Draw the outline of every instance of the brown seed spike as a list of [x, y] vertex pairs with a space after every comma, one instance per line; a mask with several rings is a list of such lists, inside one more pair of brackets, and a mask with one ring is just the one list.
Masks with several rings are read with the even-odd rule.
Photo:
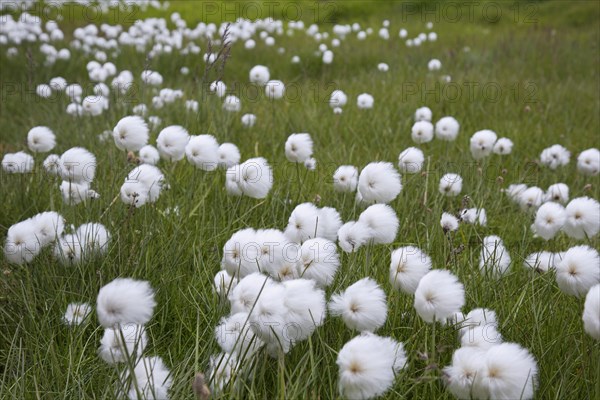
[[195, 376], [192, 385], [193, 391], [198, 399], [202, 400], [206, 400], [210, 398], [211, 393], [206, 384], [205, 377], [203, 373], [199, 372]]

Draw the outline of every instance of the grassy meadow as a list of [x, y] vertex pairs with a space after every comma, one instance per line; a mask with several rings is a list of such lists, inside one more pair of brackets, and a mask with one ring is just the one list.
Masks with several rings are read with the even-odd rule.
[[[351, 33], [334, 52], [334, 62], [326, 66], [316, 54], [318, 42], [301, 31], [276, 37], [271, 48], [258, 39], [256, 49], [246, 50], [241, 41], [234, 44], [221, 76], [229, 91], [241, 98], [241, 113], [224, 112], [221, 99], [208, 92], [208, 84], [218, 77], [218, 70], [206, 71], [202, 55], [161, 55], [151, 59], [124, 45], [113, 61], [119, 70], [132, 70], [138, 84], [127, 95], [110, 94], [110, 108], [98, 117], [74, 117], [64, 113], [69, 99], [61, 95], [46, 100], [35, 95], [35, 86], [57, 76], [80, 83], [88, 93], [93, 86], [84, 67], [93, 57], [72, 49], [71, 59], [45, 67], [38, 43], [19, 45], [17, 57], [6, 57], [7, 45], [0, 45], [0, 152], [27, 151], [26, 133], [37, 124], [50, 127], [57, 134], [57, 155], [74, 146], [84, 146], [97, 157], [97, 173], [92, 186], [102, 197], [73, 207], [63, 203], [59, 189], [60, 179], [46, 174], [41, 165], [45, 155], [36, 155], [33, 174], [0, 174], [0, 235], [4, 241], [9, 226], [43, 211], [56, 210], [75, 226], [91, 221], [105, 224], [112, 237], [105, 256], [67, 267], [56, 261], [49, 247], [30, 264], [17, 266], [0, 259], [0, 399], [112, 399], [119, 372], [96, 355], [102, 331], [93, 313], [88, 323], [70, 328], [60, 320], [70, 302], [95, 302], [99, 288], [119, 276], [149, 280], [158, 298], [155, 314], [147, 326], [150, 340], [145, 353], [160, 355], [172, 372], [171, 399], [192, 399], [191, 381], [197, 371], [206, 371], [209, 357], [219, 352], [213, 328], [229, 311], [229, 303], [214, 292], [213, 277], [220, 269], [223, 246], [233, 233], [246, 227], [284, 229], [293, 208], [304, 201], [337, 208], [344, 221], [355, 220], [363, 208], [355, 204], [353, 195], [334, 192], [332, 174], [339, 165], [350, 164], [360, 168], [375, 160], [397, 162], [399, 152], [413, 145], [410, 134], [415, 109], [430, 106], [434, 121], [449, 114], [462, 124], [456, 142], [433, 141], [419, 146], [427, 158], [423, 173], [402, 176], [403, 191], [391, 204], [400, 219], [400, 230], [393, 245], [367, 245], [355, 253], [340, 252], [341, 266], [326, 298], [364, 277], [372, 277], [385, 289], [389, 310], [386, 324], [376, 333], [403, 341], [409, 361], [385, 399], [451, 399], [442, 382], [441, 368], [450, 363], [453, 351], [460, 346], [454, 327], [427, 325], [414, 311], [412, 297], [393, 290], [388, 279], [391, 250], [413, 244], [432, 256], [434, 268], [447, 268], [458, 276], [466, 289], [466, 311], [479, 306], [496, 310], [503, 339], [529, 348], [539, 364], [538, 399], [597, 399], [600, 395], [600, 345], [584, 332], [581, 318], [584, 300], [560, 292], [553, 273], [536, 273], [523, 267], [524, 257], [537, 250], [562, 251], [580, 243], [563, 235], [547, 242], [531, 235], [532, 216], [524, 213], [500, 190], [515, 182], [543, 188], [560, 181], [570, 186], [570, 197], [600, 197], [600, 176], [588, 177], [576, 173], [576, 155], [587, 148], [600, 146], [600, 116], [599, 5], [592, 2], [544, 2], [494, 3], [503, 13], [496, 23], [480, 16], [484, 1], [474, 9], [476, 17], [453, 21], [423, 15], [424, 6], [443, 8], [446, 3], [413, 3], [409, 13], [400, 2], [340, 2], [331, 16], [320, 20], [320, 30], [331, 32], [334, 23], [358, 23], [375, 31], [362, 42]], [[97, 138], [141, 103], [150, 105], [153, 94], [138, 78], [144, 68], [161, 72], [165, 87], [185, 90], [184, 98], [200, 101], [198, 113], [186, 111], [183, 99], [148, 114], [160, 116], [163, 124], [151, 130], [151, 144], [163, 127], [182, 124], [191, 134], [211, 133], [220, 142], [236, 143], [244, 159], [260, 156], [267, 158], [274, 171], [274, 186], [265, 200], [228, 196], [224, 189], [225, 171], [203, 172], [184, 161], [158, 164], [170, 186], [155, 203], [132, 210], [117, 198], [124, 177], [134, 167], [112, 141]], [[326, 399], [338, 397], [336, 356], [340, 348], [355, 335], [339, 318], [327, 318], [323, 326], [279, 361], [259, 352], [251, 376], [222, 394], [222, 398], [268, 399]], [[512, 257], [511, 272], [497, 280], [481, 275], [478, 268], [482, 237], [500, 235]], [[508, 156], [493, 155], [477, 163], [469, 153], [469, 137], [480, 129], [491, 129], [514, 142], [514, 151]], [[442, 212], [457, 213], [462, 207], [464, 194], [470, 197], [470, 206], [487, 209], [488, 226], [464, 225], [448, 238], [438, 224]], [[285, 160], [285, 139], [294, 132], [309, 132], [315, 143], [316, 171], [309, 171]], [[256, 64], [267, 65], [273, 79], [283, 80], [288, 90], [285, 99], [270, 101], [248, 81], [248, 71]], [[553, 171], [539, 164], [540, 151], [558, 142], [572, 152], [570, 165]], [[201, 19], [195, 12], [201, 2], [172, 1], [168, 11], [136, 11], [137, 19], [180, 11], [191, 26]], [[430, 19], [439, 39], [409, 49], [397, 33], [402, 27], [415, 37]], [[462, 195], [451, 199], [438, 194], [439, 179], [447, 172], [459, 173], [464, 179]], [[342, 115], [335, 115], [327, 102], [334, 88], [349, 94]], [[355, 96], [370, 92], [376, 101], [372, 110], [357, 109]], [[66, 48], [73, 28], [87, 23], [78, 17], [64, 20]], [[316, 19], [311, 4], [299, 2], [307, 27]], [[384, 19], [390, 19], [390, 40], [384, 41], [376, 35]], [[256, 126], [246, 129], [239, 119], [244, 112], [257, 115]], [[426, 64], [434, 57], [442, 61], [441, 71], [429, 71]], [[390, 68], [381, 73], [376, 66], [384, 61]], [[585, 242], [598, 250], [598, 237]], [[182, 66], [190, 68], [189, 76], [179, 73]], [[293, 55], [300, 56], [300, 64], [290, 63]], [[208, 43], [197, 41], [204, 54]], [[210, 16], [217, 22], [223, 13]]]

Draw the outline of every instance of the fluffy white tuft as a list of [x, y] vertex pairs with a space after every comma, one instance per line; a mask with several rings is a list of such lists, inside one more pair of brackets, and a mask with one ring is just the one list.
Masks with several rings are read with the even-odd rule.
[[553, 201], [554, 202], [565, 204], [569, 201], [569, 188], [566, 184], [562, 183], [557, 183], [548, 187], [547, 191], [544, 195], [544, 201], [547, 202]]
[[88, 184], [92, 182], [94, 178], [96, 169], [96, 159], [94, 155], [85, 149], [80, 147], [74, 147], [64, 152], [61, 156], [59, 162], [59, 172], [63, 180], [77, 183]]
[[141, 161], [146, 164], [152, 165], [156, 165], [160, 159], [160, 155], [158, 150], [154, 146], [150, 145], [146, 145], [140, 149], [138, 154]]
[[435, 133], [436, 137], [440, 140], [449, 141], [455, 141], [459, 133], [460, 125], [456, 119], [450, 116], [447, 116], [442, 118], [436, 123], [435, 128]]
[[223, 248], [222, 268], [232, 277], [244, 278], [246, 276], [259, 271], [260, 267], [259, 261], [260, 257], [260, 246], [258, 242], [259, 239], [255, 230], [251, 228], [236, 231], [225, 244]]
[[513, 143], [510, 139], [506, 138], [499, 138], [496, 142], [493, 147], [493, 152], [494, 154], [503, 155], [507, 155], [511, 153], [513, 148]]
[[445, 233], [457, 231], [459, 227], [459, 220], [453, 215], [449, 213], [445, 212], [443, 212], [440, 221], [440, 225]]
[[263, 87], [270, 79], [270, 73], [268, 67], [261, 65], [256, 65], [250, 70], [249, 74], [249, 78], [250, 82], [255, 83]]
[[63, 322], [68, 325], [73, 326], [79, 325], [87, 321], [87, 317], [91, 314], [92, 310], [91, 306], [86, 303], [72, 303], [68, 305], [64, 315], [63, 316]]
[[593, 176], [597, 175], [600, 171], [600, 151], [596, 148], [590, 148], [580, 153], [577, 159], [577, 168], [579, 172], [585, 175]]
[[125, 362], [138, 359], [143, 352], [147, 344], [147, 335], [144, 327], [136, 324], [125, 324], [110, 328], [105, 328], [103, 336], [101, 339], [98, 353], [101, 359], [110, 364]]
[[434, 127], [432, 123], [428, 121], [422, 120], [414, 123], [411, 129], [411, 137], [414, 142], [418, 144], [427, 143], [433, 140], [434, 134]]
[[399, 227], [399, 220], [394, 210], [389, 205], [383, 204], [376, 204], [370, 206], [361, 213], [357, 222], [368, 227], [371, 234], [372, 234], [371, 241], [376, 244], [386, 244], [391, 243], [395, 240]]
[[345, 344], [339, 352], [336, 362], [339, 369], [339, 391], [343, 397], [351, 399], [370, 399], [384, 394], [393, 384], [397, 372], [404, 368], [407, 361], [403, 345], [391, 338], [378, 336], [373, 334], [366, 333], [354, 338]]
[[301, 243], [309, 239], [318, 237], [327, 239], [333, 241], [337, 240], [337, 233], [342, 224], [340, 216], [336, 209], [330, 207], [318, 208], [313, 203], [301, 203], [291, 213], [285, 233], [289, 240], [296, 243]]
[[121, 119], [114, 128], [112, 133], [115, 144], [120, 150], [134, 151], [138, 151], [148, 143], [149, 135], [149, 129], [145, 121], [140, 116], [128, 116]]
[[600, 203], [594, 199], [586, 197], [572, 199], [566, 207], [566, 221], [563, 230], [570, 238], [579, 239], [592, 238], [600, 232]]
[[172, 162], [181, 160], [185, 155], [185, 151], [190, 137], [186, 129], [181, 126], [173, 125], [162, 129], [157, 138], [157, 147], [161, 158]]
[[364, 202], [369, 203], [388, 203], [392, 201], [398, 196], [402, 189], [401, 178], [391, 163], [385, 162], [372, 162], [361, 171], [358, 182], [358, 190]]
[[414, 118], [415, 122], [422, 121], [427, 121], [431, 122], [432, 118], [432, 112], [430, 108], [425, 106], [419, 108], [415, 111]]
[[357, 189], [359, 172], [357, 168], [353, 166], [347, 165], [342, 165], [335, 170], [333, 177], [333, 181], [334, 189], [339, 192], [353, 192]]
[[[236, 165], [228, 169], [227, 174], [228, 178], [228, 182], [234, 182], [238, 186], [239, 192], [249, 197], [257, 199], [265, 198], [268, 194], [273, 184], [273, 175], [272, 170], [266, 159], [259, 157], [246, 160], [244, 163]], [[237, 191], [229, 187], [228, 192], [235, 194]]]
[[464, 209], [461, 211], [459, 219], [462, 222], [470, 224], [478, 224], [482, 226], [486, 226], [487, 220], [486, 210], [482, 208], [478, 209], [479, 208], [472, 208], [468, 209]]
[[447, 173], [440, 179], [439, 186], [439, 191], [442, 195], [452, 197], [456, 196], [460, 194], [462, 190], [463, 179], [460, 175], [453, 173]]
[[290, 135], [287, 140], [285, 144], [285, 154], [287, 159], [292, 162], [299, 163], [303, 163], [312, 157], [313, 151], [313, 142], [309, 133], [296, 133]]
[[321, 238], [316, 238], [305, 241], [301, 246], [300, 259], [300, 263], [298, 264], [299, 276], [306, 279], [311, 279], [315, 281], [319, 287], [324, 287], [328, 286], [332, 283], [340, 263], [335, 243], [329, 240]]
[[50, 128], [43, 126], [38, 126], [33, 128], [28, 132], [27, 139], [28, 148], [33, 152], [38, 153], [42, 153], [47, 152], [51, 150], [55, 147], [56, 143], [56, 138], [54, 134]]
[[210, 382], [210, 387], [213, 392], [217, 394], [222, 393], [225, 388], [235, 383], [238, 371], [241, 367], [241, 363], [237, 361], [236, 355], [231, 353], [220, 353], [216, 355], [210, 356], [207, 377], [208, 382]]
[[452, 364], [443, 368], [443, 372], [447, 383], [448, 390], [458, 399], [471, 399], [475, 390], [474, 385], [476, 376], [480, 373], [483, 368], [483, 357], [485, 352], [478, 348], [472, 347], [463, 347], [456, 350], [452, 357]]
[[335, 90], [330, 94], [329, 104], [331, 108], [340, 108], [346, 105], [347, 101], [347, 96], [343, 91], [339, 90]]
[[543, 150], [540, 156], [540, 160], [542, 164], [554, 170], [561, 166], [568, 165], [570, 158], [570, 152], [564, 147], [560, 145], [556, 144], [552, 146]]
[[143, 399], [146, 400], [159, 400], [168, 399], [168, 392], [172, 384], [172, 379], [171, 374], [160, 357], [155, 356], [153, 357], [143, 357], [136, 363], [132, 376], [129, 372], [129, 368], [125, 370], [123, 381], [128, 383], [125, 388], [127, 391], [127, 397], [131, 400]]
[[212, 171], [216, 170], [219, 164], [219, 145], [216, 139], [211, 135], [199, 135], [197, 136], [191, 136], [185, 148], [185, 153], [188, 161], [197, 168], [206, 171]]
[[444, 270], [433, 270], [422, 277], [415, 291], [414, 306], [418, 314], [425, 322], [432, 323], [435, 321], [443, 321], [460, 311], [465, 302], [465, 296], [464, 287], [457, 277], [448, 271]]
[[590, 288], [600, 282], [600, 257], [597, 250], [586, 245], [582, 245], [573, 247], [566, 251], [562, 258], [556, 265], [556, 280], [560, 289], [567, 294], [581, 297], [585, 295]]
[[59, 238], [55, 245], [53, 249], [53, 253], [54, 257], [58, 259], [61, 264], [65, 265], [70, 265], [79, 263], [82, 259], [83, 253], [82, 245], [77, 235], [73, 234], [66, 234]]
[[42, 246], [39, 240], [36, 236], [38, 231], [36, 225], [32, 219], [27, 219], [11, 226], [8, 230], [4, 248], [4, 256], [9, 263], [20, 264], [32, 262], [33, 258], [38, 255], [41, 250]]
[[401, 172], [406, 173], [412, 174], [417, 173], [421, 171], [423, 167], [425, 158], [423, 152], [419, 149], [415, 147], [409, 147], [400, 153], [398, 159], [398, 167]]
[[497, 139], [496, 133], [490, 130], [482, 130], [477, 132], [471, 137], [470, 142], [470, 150], [472, 155], [474, 159], [479, 160], [485, 158], [491, 154]]
[[295, 279], [283, 282], [285, 293], [284, 304], [287, 309], [286, 317], [287, 327], [287, 337], [294, 343], [306, 339], [313, 333], [316, 328], [324, 323], [326, 314], [325, 291], [316, 287], [316, 282], [312, 280], [302, 279]]
[[2, 160], [2, 166], [3, 170], [10, 174], [11, 173], [28, 173], [32, 171], [34, 164], [34, 158], [30, 155], [21, 151], [16, 153], [6, 153]]
[[241, 157], [240, 152], [238, 148], [235, 144], [231, 143], [224, 143], [219, 146], [217, 153], [218, 155], [218, 163], [219, 167], [224, 168], [229, 168], [235, 165], [239, 164]]
[[488, 273], [496, 277], [502, 276], [507, 272], [511, 262], [511, 258], [509, 253], [500, 237], [492, 235], [484, 237], [482, 249], [480, 255], [480, 260], [479, 267], [482, 273]]
[[222, 318], [219, 324], [215, 329], [215, 336], [216, 340], [223, 352], [227, 353], [234, 354], [241, 359], [252, 356], [257, 351], [265, 344], [250, 330], [249, 314], [245, 312], [239, 312], [226, 317]]
[[137, 324], [142, 325], [148, 322], [152, 317], [155, 305], [154, 292], [149, 282], [125, 278], [117, 278], [101, 288], [98, 294], [96, 308], [100, 324], [106, 328], [113, 327], [118, 324], [122, 325], [127, 324]]
[[517, 195], [517, 200], [520, 206], [523, 211], [534, 211], [542, 204], [544, 193], [542, 189], [536, 186], [532, 187], [526, 188]]
[[36, 215], [31, 218], [31, 221], [34, 226], [36, 238], [41, 246], [45, 246], [55, 241], [64, 231], [65, 221], [63, 217], [56, 212], [51, 211], [49, 212], [44, 212]]
[[409, 294], [413, 295], [422, 277], [426, 275], [431, 270], [432, 264], [431, 258], [425, 253], [418, 248], [413, 246], [406, 246], [394, 250], [391, 254], [390, 272], [389, 276], [391, 285], [395, 288]]
[[86, 223], [79, 226], [75, 232], [76, 237], [77, 236], [82, 247], [83, 252], [85, 256], [105, 253], [108, 247], [108, 243], [110, 239], [110, 234], [104, 225], [97, 223]]
[[364, 223], [351, 221], [339, 227], [338, 236], [340, 247], [346, 252], [354, 252], [369, 241], [374, 235], [374, 233], [370, 227]]
[[125, 179], [124, 183], [121, 187], [120, 192], [121, 200], [126, 204], [130, 204], [139, 207], [143, 205], [147, 202], [153, 203], [158, 199], [162, 190], [164, 183], [164, 176], [158, 168], [149, 164], [141, 164], [130, 172]]
[[546, 272], [550, 270], [555, 269], [557, 263], [561, 260], [564, 253], [554, 253], [545, 251], [531, 253], [527, 256], [524, 261], [524, 266], [532, 269], [539, 272]]
[[228, 271], [222, 270], [215, 274], [213, 281], [214, 281], [215, 289], [217, 293], [226, 296], [234, 289], [238, 282], [238, 279], [234, 276], [229, 275]]
[[492, 347], [487, 350], [483, 359], [483, 364], [480, 371], [475, 378], [475, 384], [474, 397], [479, 398], [502, 399], [520, 399], [524, 400], [533, 398], [537, 380], [538, 368], [535, 360], [529, 351], [514, 343], [503, 343]]
[[565, 209], [562, 205], [553, 202], [543, 203], [537, 211], [533, 226], [536, 234], [545, 240], [549, 240], [555, 237], [555, 236], [562, 228], [565, 223], [567, 216]]
[[334, 294], [329, 303], [329, 309], [332, 316], [340, 316], [348, 328], [360, 331], [361, 332], [366, 331], [373, 332], [383, 326], [387, 317], [387, 305], [385, 293], [375, 281], [370, 278], [364, 278], [349, 286], [346, 290], [339, 294]]
[[49, 154], [51, 155], [47, 156], [43, 162], [43, 166], [47, 173], [51, 174], [52, 175], [59, 175], [59, 166], [60, 156], [56, 154]]
[[271, 278], [265, 275], [258, 273], [253, 273], [241, 279], [235, 287], [229, 293], [228, 297], [231, 307], [231, 312], [232, 314], [240, 312], [250, 313], [255, 305], [258, 298], [266, 288], [272, 285], [276, 285], [276, 282]]
[[582, 317], [584, 325], [584, 329], [593, 339], [600, 341], [600, 284], [595, 284], [587, 293], [584, 305], [583, 315]]

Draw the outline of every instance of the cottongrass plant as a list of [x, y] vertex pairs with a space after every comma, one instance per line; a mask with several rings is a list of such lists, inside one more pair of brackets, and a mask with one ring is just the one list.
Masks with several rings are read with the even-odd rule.
[[[544, 72], [552, 57], [530, 48], [543, 29], [513, 43], [520, 52], [539, 57], [537, 74], [547, 78], [541, 92], [548, 101], [482, 109], [480, 101], [435, 102], [423, 107], [423, 99], [408, 96], [399, 103], [398, 76], [417, 82], [460, 84], [466, 60], [472, 76], [484, 83], [492, 70], [500, 83], [528, 67], [495, 57], [493, 69], [480, 49], [498, 44], [499, 23], [484, 38], [468, 34], [457, 49], [440, 34], [421, 21], [344, 22], [350, 13], [331, 26], [265, 18], [190, 25], [175, 3], [169, 17], [146, 18], [145, 7], [165, 11], [166, 3], [140, 2], [136, 24], [93, 23], [63, 31], [62, 21], [49, 21], [21, 10], [12, 10], [0, 20], [1, 67], [7, 81], [20, 82], [26, 74], [36, 104], [26, 96], [6, 96], [2, 147], [4, 258], [2, 280], [3, 374], [0, 397], [27, 398], [33, 393], [51, 393], [60, 398], [91, 397], [147, 399], [224, 397], [397, 398], [594, 398], [597, 359], [600, 212], [596, 184], [600, 163], [599, 149], [590, 147], [595, 118], [582, 114], [573, 99], [593, 99], [587, 52], [565, 52], [577, 40], [556, 41], [557, 54], [569, 55], [571, 76], [558, 81]], [[315, 99], [307, 95], [308, 78], [338, 81]], [[561, 115], [578, 122], [577, 135], [561, 125]], [[499, 131], [479, 130], [468, 140], [460, 130], [474, 132], [486, 123]], [[240, 80], [260, 96], [250, 100]], [[565, 113], [549, 113], [554, 103], [564, 105]], [[403, 50], [375, 55], [381, 46]], [[473, 205], [458, 198], [461, 193], [473, 198]], [[64, 78], [43, 71], [59, 69]], [[290, 179], [290, 162], [299, 179]], [[40, 110], [52, 111], [40, 121]], [[457, 165], [471, 156], [476, 162]], [[590, 32], [583, 23], [580, 37]]]

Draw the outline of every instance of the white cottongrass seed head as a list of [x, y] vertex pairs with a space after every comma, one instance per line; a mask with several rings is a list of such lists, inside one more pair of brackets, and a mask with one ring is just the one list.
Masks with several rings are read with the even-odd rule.
[[594, 199], [587, 197], [579, 197], [570, 201], [566, 207], [566, 221], [563, 230], [571, 238], [577, 239], [594, 238], [600, 231], [600, 202]]
[[460, 128], [460, 124], [454, 117], [450, 116], [445, 116], [436, 122], [435, 127], [435, 135], [437, 139], [445, 141], [455, 141], [459, 133]]
[[219, 157], [218, 153], [219, 149], [219, 145], [215, 137], [204, 133], [203, 135], [191, 136], [185, 148], [185, 152], [187, 160], [198, 169], [206, 171], [212, 171], [216, 170], [219, 164]]
[[570, 152], [566, 148], [558, 144], [556, 144], [543, 150], [540, 156], [540, 160], [542, 164], [553, 170], [557, 169], [558, 167], [568, 165], [570, 158]]
[[240, 163], [241, 155], [239, 149], [235, 144], [231, 143], [222, 143], [218, 148], [217, 152], [218, 156], [218, 166], [226, 169], [238, 164]]
[[145, 145], [139, 150], [138, 157], [142, 163], [152, 165], [156, 165], [160, 159], [160, 155], [158, 150], [154, 146], [150, 145]]
[[591, 287], [600, 283], [600, 257], [597, 249], [585, 245], [581, 245], [570, 248], [566, 251], [559, 262], [556, 263], [556, 281], [559, 287], [564, 293], [578, 297], [584, 297]]
[[443, 212], [440, 221], [440, 225], [445, 233], [457, 231], [459, 227], [459, 221], [457, 217], [456, 217], [452, 214], [445, 212]]
[[154, 298], [154, 291], [147, 281], [136, 280], [129, 278], [117, 278], [102, 287], [98, 294], [96, 308], [98, 319], [101, 325], [106, 328], [110, 328], [117, 325], [130, 324], [136, 324], [143, 325], [149, 321], [152, 317], [156, 302]]
[[263, 86], [270, 80], [270, 73], [268, 67], [261, 65], [255, 65], [249, 72], [249, 81], [258, 85]]
[[509, 253], [500, 237], [493, 235], [484, 237], [480, 257], [479, 267], [482, 273], [486, 273], [495, 277], [499, 277], [507, 273], [511, 262], [511, 258]]
[[91, 314], [92, 310], [91, 306], [87, 303], [70, 303], [67, 308], [63, 317], [63, 322], [68, 325], [73, 326], [79, 325], [86, 321], [88, 316]]
[[445, 196], [454, 197], [460, 194], [462, 190], [463, 180], [461, 176], [455, 173], [446, 173], [440, 180], [438, 189], [440, 193]]
[[600, 284], [597, 284], [590, 288], [586, 296], [582, 318], [585, 332], [589, 334], [593, 338], [598, 341], [600, 341]]
[[357, 96], [357, 105], [359, 109], [372, 109], [374, 105], [374, 100], [373, 96], [367, 93], [363, 93]]
[[377, 283], [372, 278], [364, 278], [347, 287], [342, 293], [332, 295], [331, 299], [328, 306], [332, 316], [340, 316], [348, 328], [361, 332], [366, 331], [373, 332], [384, 325], [387, 317], [387, 305], [385, 293]]
[[389, 277], [391, 285], [396, 289], [408, 294], [414, 294], [417, 287], [422, 277], [426, 275], [431, 270], [432, 264], [431, 258], [424, 252], [418, 248], [413, 246], [405, 246], [392, 251], [391, 256], [390, 270]]
[[497, 140], [497, 136], [495, 132], [490, 130], [482, 130], [474, 133], [470, 140], [470, 150], [472, 155], [475, 160], [479, 160], [484, 158], [488, 156], [492, 153], [494, 146]]
[[543, 201], [546, 202], [555, 202], [565, 204], [569, 201], [569, 188], [566, 184], [562, 183], [558, 183], [550, 185], [545, 193]]
[[415, 122], [422, 121], [426, 121], [431, 122], [432, 120], [432, 112], [430, 108], [425, 106], [418, 108], [415, 112], [414, 116], [414, 120]]
[[360, 214], [357, 224], [368, 227], [367, 232], [371, 233], [370, 241], [375, 244], [388, 244], [394, 241], [398, 232], [399, 226], [399, 220], [393, 208], [385, 204], [376, 204], [370, 206]]
[[406, 366], [407, 358], [402, 343], [388, 337], [381, 337], [367, 332], [352, 339], [344, 345], [338, 354], [336, 362], [339, 369], [339, 380], [338, 384], [340, 395], [349, 399], [372, 399], [385, 393], [393, 384], [397, 373]]
[[428, 143], [433, 140], [434, 136], [434, 127], [432, 123], [425, 120], [421, 120], [414, 123], [411, 129], [411, 137], [414, 142], [418, 144]]
[[285, 145], [285, 154], [288, 161], [298, 163], [303, 163], [311, 157], [313, 153], [313, 142], [310, 134], [306, 133], [296, 133], [290, 135], [287, 139]]
[[414, 304], [415, 309], [420, 317], [427, 323], [442, 322], [456, 313], [465, 305], [465, 296], [464, 287], [457, 277], [450, 272], [445, 270], [432, 270], [422, 277], [419, 282], [415, 291]]
[[55, 135], [50, 128], [43, 126], [36, 126], [29, 131], [27, 136], [27, 140], [28, 148], [33, 152], [37, 153], [41, 153], [48, 152], [54, 148], [56, 144], [56, 139]]
[[97, 165], [95, 156], [86, 149], [79, 147], [74, 147], [64, 152], [59, 159], [59, 171], [62, 178], [65, 181], [80, 183], [91, 183], [95, 176], [96, 167]]
[[403, 173], [413, 174], [421, 171], [424, 165], [425, 158], [423, 152], [419, 149], [415, 147], [410, 147], [400, 152], [398, 159], [398, 166], [399, 170]]
[[300, 251], [300, 261], [298, 265], [299, 275], [301, 278], [314, 280], [318, 287], [325, 287], [330, 285], [334, 279], [340, 264], [337, 248], [334, 242], [321, 238], [316, 238], [305, 241], [302, 245]]
[[577, 158], [577, 170], [584, 175], [593, 176], [597, 175], [600, 171], [600, 151], [596, 148], [591, 148], [581, 152]]
[[181, 160], [185, 155], [186, 147], [190, 139], [190, 137], [187, 130], [181, 126], [173, 125], [162, 129], [157, 138], [157, 147], [161, 158], [172, 162]]
[[114, 128], [112, 133], [115, 144], [120, 150], [134, 151], [138, 151], [148, 143], [149, 135], [149, 129], [145, 121], [140, 116], [128, 116], [121, 119]]
[[373, 162], [365, 166], [361, 172], [358, 181], [358, 189], [364, 202], [369, 203], [388, 203], [394, 200], [400, 193], [402, 189], [401, 177], [394, 167], [392, 163], [386, 162]]
[[499, 138], [494, 145], [493, 149], [493, 153], [499, 155], [507, 155], [511, 153], [513, 148], [513, 143], [510, 139], [506, 138], [502, 137], [504, 138]]
[[347, 165], [342, 165], [336, 169], [333, 175], [333, 181], [334, 189], [338, 192], [352, 192], [356, 191], [358, 184], [358, 180], [359, 174], [358, 170], [355, 166]]
[[362, 223], [354, 221], [349, 221], [340, 227], [337, 234], [338, 236], [339, 244], [343, 251], [351, 253], [356, 251], [361, 247], [366, 244], [374, 237], [374, 233], [370, 227], [366, 223]]
[[537, 363], [528, 350], [515, 343], [502, 343], [489, 348], [484, 355], [481, 370], [476, 374], [473, 395], [477, 398], [502, 399], [532, 399], [537, 385], [538, 369]]
[[545, 240], [549, 240], [555, 237], [556, 235], [562, 228], [565, 223], [567, 215], [564, 207], [558, 203], [552, 202], [548, 202], [541, 205], [539, 209], [537, 210], [533, 226], [533, 228], [536, 234]]

